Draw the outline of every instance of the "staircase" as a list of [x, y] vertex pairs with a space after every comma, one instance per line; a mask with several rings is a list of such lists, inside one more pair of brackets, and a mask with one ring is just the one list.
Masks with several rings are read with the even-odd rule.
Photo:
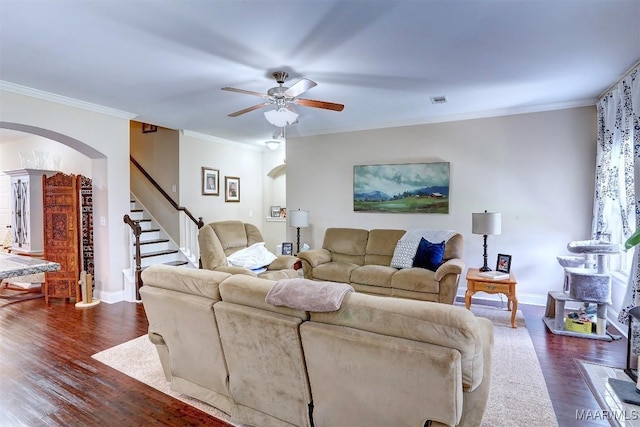
[[[178, 266], [183, 266], [189, 268], [199, 268], [180, 249], [179, 247], [158, 224], [136, 199], [132, 195], [131, 200], [130, 219], [139, 221], [142, 231], [140, 239], [141, 266], [142, 270], [152, 265], [159, 264]], [[130, 301], [137, 301], [135, 289], [135, 255], [136, 251], [135, 240], [131, 232], [131, 268], [124, 271], [125, 279], [125, 300]]]

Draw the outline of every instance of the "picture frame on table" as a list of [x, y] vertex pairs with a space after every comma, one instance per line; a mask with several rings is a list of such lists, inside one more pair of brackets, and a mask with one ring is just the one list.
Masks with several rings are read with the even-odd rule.
[[211, 168], [206, 167], [202, 167], [202, 195], [206, 195], [219, 196], [219, 170]]
[[240, 178], [238, 177], [225, 176], [225, 202], [240, 202]]
[[282, 245], [282, 255], [292, 255], [293, 251], [293, 243], [291, 242], [283, 242]]
[[512, 256], [510, 255], [502, 254], [498, 254], [497, 259], [496, 267], [496, 271], [502, 272], [505, 273], [510, 273], [511, 264]]
[[273, 218], [279, 218], [280, 216], [280, 214], [281, 206], [271, 206], [270, 211], [270, 216]]

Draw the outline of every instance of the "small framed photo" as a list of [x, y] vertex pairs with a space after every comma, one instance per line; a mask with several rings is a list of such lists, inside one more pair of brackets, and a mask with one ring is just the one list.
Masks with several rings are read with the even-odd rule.
[[286, 218], [286, 209], [287, 208], [283, 207], [280, 209], [279, 216], [281, 218]]
[[225, 176], [225, 202], [240, 202], [240, 177], [235, 177]]
[[210, 195], [219, 196], [219, 170], [206, 167], [202, 167], [202, 195]]
[[142, 123], [142, 133], [146, 133], [157, 132], [157, 126], [155, 125], [150, 124], [146, 123]]
[[283, 242], [282, 245], [282, 255], [292, 255], [292, 253], [293, 243], [289, 242]]
[[271, 206], [270, 212], [271, 211], [270, 215], [273, 219], [274, 218], [280, 217], [280, 213], [281, 207], [279, 206]]
[[505, 273], [510, 273], [510, 271], [512, 256], [510, 255], [502, 254], [498, 254], [497, 259], [496, 271], [502, 272]]

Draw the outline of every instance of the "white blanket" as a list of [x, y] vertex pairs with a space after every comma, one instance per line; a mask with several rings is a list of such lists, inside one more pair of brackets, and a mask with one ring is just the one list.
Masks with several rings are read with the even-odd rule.
[[422, 237], [432, 243], [439, 243], [443, 241], [446, 243], [450, 238], [456, 234], [456, 232], [452, 230], [442, 230], [420, 229], [411, 229], [407, 230], [400, 240], [407, 242], [415, 242], [417, 248], [420, 241]]
[[259, 242], [236, 252], [226, 257], [230, 266], [242, 267], [254, 270], [259, 269], [272, 263], [277, 257], [266, 249], [265, 242]]

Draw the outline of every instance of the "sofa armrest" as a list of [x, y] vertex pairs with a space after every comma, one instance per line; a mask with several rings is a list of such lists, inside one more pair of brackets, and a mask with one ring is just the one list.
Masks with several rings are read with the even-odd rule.
[[314, 268], [321, 264], [323, 264], [331, 261], [331, 254], [328, 250], [324, 249], [313, 249], [311, 250], [303, 251], [298, 254], [298, 257], [308, 262], [310, 266]]
[[218, 271], [233, 274], [242, 274], [257, 277], [257, 274], [252, 271], [249, 269], [243, 267], [229, 266], [217, 266], [214, 271]]
[[439, 281], [448, 274], [453, 274], [460, 275], [465, 267], [465, 262], [461, 259], [455, 258], [451, 259], [440, 265], [434, 274], [434, 280]]
[[299, 263], [300, 261], [297, 257], [289, 255], [279, 255], [276, 260], [275, 260], [268, 266], [268, 270], [280, 270], [295, 269], [296, 263]]

